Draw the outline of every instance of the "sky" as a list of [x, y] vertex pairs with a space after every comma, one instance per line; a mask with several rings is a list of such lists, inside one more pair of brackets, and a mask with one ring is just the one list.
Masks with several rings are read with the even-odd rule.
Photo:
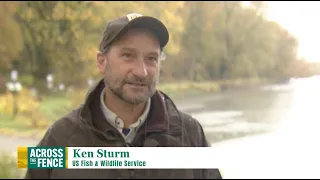
[[314, 1], [269, 1], [265, 1], [268, 7], [267, 16], [268, 19], [278, 22], [281, 26], [285, 28], [298, 39], [299, 43], [299, 49], [298, 56], [304, 58], [310, 62], [320, 62], [320, 49], [319, 45], [320, 39], [320, 2]]

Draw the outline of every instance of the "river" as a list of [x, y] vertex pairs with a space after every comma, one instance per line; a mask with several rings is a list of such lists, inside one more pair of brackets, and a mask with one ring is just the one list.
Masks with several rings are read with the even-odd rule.
[[235, 90], [211, 96], [198, 98], [194, 103], [183, 102], [180, 104], [188, 104], [188, 106], [180, 106], [189, 112], [203, 124], [205, 133], [215, 151], [221, 159], [230, 162], [228, 166], [220, 168], [225, 178], [320, 178], [319, 162], [320, 158], [319, 154], [320, 150], [320, 76], [313, 76], [315, 77], [300, 79], [293, 79], [287, 84], [265, 86], [244, 91], [237, 91]]

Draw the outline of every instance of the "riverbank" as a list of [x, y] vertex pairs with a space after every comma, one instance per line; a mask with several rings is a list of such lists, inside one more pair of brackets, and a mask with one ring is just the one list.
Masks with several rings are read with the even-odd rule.
[[262, 79], [239, 79], [237, 80], [227, 80], [215, 81], [193, 82], [189, 82], [169, 83], [161, 84], [161, 82], [158, 86], [158, 89], [164, 92], [174, 99], [184, 98], [187, 96], [195, 97], [199, 95], [199, 94], [214, 93], [222, 92], [227, 90], [234, 89], [243, 89], [260, 86], [268, 84], [274, 82], [274, 81]]

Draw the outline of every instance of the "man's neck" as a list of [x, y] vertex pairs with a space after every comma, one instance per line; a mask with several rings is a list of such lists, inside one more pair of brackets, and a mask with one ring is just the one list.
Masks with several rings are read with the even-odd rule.
[[115, 95], [108, 89], [106, 89], [104, 96], [104, 102], [107, 107], [116, 114], [124, 123], [124, 128], [127, 128], [136, 121], [137, 121], [139, 117], [143, 114], [146, 104], [146, 102], [136, 105], [134, 105], [127, 103], [120, 99]]

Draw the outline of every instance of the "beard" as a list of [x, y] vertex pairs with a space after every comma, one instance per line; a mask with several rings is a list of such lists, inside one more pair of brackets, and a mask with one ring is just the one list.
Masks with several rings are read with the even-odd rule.
[[[135, 105], [140, 104], [145, 102], [151, 97], [152, 97], [156, 90], [156, 85], [158, 81], [159, 77], [159, 73], [158, 73], [153, 77], [149, 75], [147, 77], [143, 78], [133, 75], [132, 76], [128, 75], [126, 77], [122, 78], [118, 77], [113, 73], [111, 68], [108, 65], [105, 70], [105, 74], [104, 79], [105, 84], [110, 90], [110, 91], [120, 99], [125, 102], [129, 104]], [[129, 88], [125, 88], [130, 84], [140, 84], [138, 83], [145, 85], [144, 91], [140, 91], [136, 92]]]

